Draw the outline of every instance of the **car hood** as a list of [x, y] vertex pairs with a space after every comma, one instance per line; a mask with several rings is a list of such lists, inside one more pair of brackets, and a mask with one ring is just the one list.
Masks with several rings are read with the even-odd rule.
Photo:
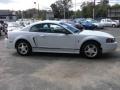
[[104, 32], [98, 31], [85, 30], [84, 30], [78, 34], [84, 35], [95, 36], [106, 37], [110, 38], [114, 38], [115, 37], [110, 34]]

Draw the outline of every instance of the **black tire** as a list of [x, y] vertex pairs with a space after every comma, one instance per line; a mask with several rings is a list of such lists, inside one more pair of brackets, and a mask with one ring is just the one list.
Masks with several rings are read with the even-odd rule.
[[[83, 44], [80, 51], [81, 55], [87, 58], [90, 58], [91, 59], [100, 57], [102, 54], [102, 49], [101, 49], [99, 44], [97, 42], [91, 41], [89, 42], [87, 42]], [[88, 52], [84, 50], [87, 50], [87, 48], [89, 45], [93, 45], [96, 49], [94, 49], [96, 52], [97, 53], [92, 56], [90, 56], [87, 54]], [[92, 52], [94, 51], [89, 51]]]
[[[32, 48], [31, 48], [31, 45], [26, 41], [25, 40], [21, 40], [16, 43], [16, 46], [15, 46], [18, 54], [22, 55], [22, 56], [27, 56], [30, 55], [32, 53]], [[22, 48], [22, 43], [24, 47], [23, 47], [23, 51], [20, 51], [20, 49], [22, 50], [22, 49], [21, 49]], [[21, 47], [21, 48], [20, 47]], [[24, 51], [25, 50], [25, 51]], [[22, 53], [23, 52], [23, 53]]]
[[117, 26], [114, 24], [111, 26], [114, 28]]

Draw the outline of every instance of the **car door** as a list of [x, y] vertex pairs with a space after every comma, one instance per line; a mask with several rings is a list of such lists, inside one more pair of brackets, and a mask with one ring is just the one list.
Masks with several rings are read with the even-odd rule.
[[102, 19], [101, 22], [104, 26], [108, 26], [108, 23], [106, 19]]
[[[33, 41], [35, 45], [35, 48], [42, 47], [44, 47], [46, 44], [45, 37], [43, 36], [46, 36], [46, 31], [47, 33], [49, 29], [46, 27], [48, 27], [47, 24], [35, 24], [37, 25], [33, 25], [30, 29], [31, 34], [33, 37]], [[44, 29], [43, 27], [44, 25]]]
[[42, 27], [39, 33], [37, 33], [36, 40], [39, 48], [47, 49], [56, 50], [64, 50], [62, 49], [67, 50], [74, 50], [76, 45], [74, 44], [76, 43], [75, 36], [72, 34], [67, 34], [70, 33], [69, 31], [65, 29], [61, 26], [57, 25], [59, 24], [54, 24], [50, 23], [48, 24], [42, 24], [41, 27]]
[[112, 26], [112, 21], [108, 19], [106, 20], [107, 22], [107, 26]]
[[63, 27], [56, 24], [49, 24], [51, 31], [51, 33], [49, 33], [49, 38], [47, 39], [49, 43], [48, 42], [48, 47], [51, 48], [66, 49], [74, 49], [75, 47], [75, 36], [72, 34], [67, 34], [70, 33], [69, 31], [63, 28]]

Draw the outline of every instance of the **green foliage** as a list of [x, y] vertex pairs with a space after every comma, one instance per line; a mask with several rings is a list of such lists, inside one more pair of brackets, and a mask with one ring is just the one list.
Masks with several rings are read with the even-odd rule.
[[120, 4], [116, 4], [111, 7], [111, 8], [118, 9], [116, 8], [120, 8]]
[[76, 13], [76, 18], [80, 18], [82, 15], [81, 11], [79, 10], [78, 10], [74, 13]]
[[54, 3], [50, 5], [52, 6], [51, 7], [53, 11], [55, 19], [56, 18], [64, 18], [64, 13], [65, 11], [65, 15], [68, 19], [70, 17], [70, 13], [69, 10], [72, 6], [72, 1], [70, 0], [59, 0]]
[[[59, 19], [60, 18], [64, 18], [64, 10], [65, 12], [66, 18], [78, 18], [82, 17], [87, 18], [92, 18], [93, 14], [93, 3], [91, 2], [83, 2], [81, 6], [81, 9], [83, 10], [77, 10], [76, 12], [69, 9], [72, 7], [72, 1], [70, 0], [59, 0], [55, 2], [56, 3], [51, 4], [51, 7], [53, 11], [54, 15], [54, 17]], [[18, 18], [23, 18], [21, 17], [28, 18], [33, 18], [42, 19], [46, 19], [46, 10], [30, 9], [23, 11], [17, 11], [17, 14]], [[101, 4], [96, 5], [95, 8], [95, 18], [107, 17], [107, 13], [109, 8], [111, 8], [115, 9], [120, 8], [120, 4], [116, 4], [112, 6], [110, 6], [107, 4], [99, 3]]]
[[34, 9], [27, 9], [29, 10], [21, 11], [17, 11], [17, 14], [18, 18], [23, 18], [21, 17], [25, 18], [29, 18], [27, 19], [32, 18], [41, 19], [45, 19], [46, 17], [46, 10], [42, 10]]
[[95, 17], [98, 18], [103, 17], [107, 17], [107, 16], [108, 12], [107, 14], [109, 7], [109, 5], [104, 5], [106, 4], [102, 5], [104, 4], [98, 4], [97, 6], [96, 4], [95, 11]]
[[92, 18], [92, 17], [93, 13], [92, 15], [93, 11], [93, 3], [89, 2], [85, 2], [81, 5], [82, 9], [82, 16], [85, 18]]
[[[85, 18], [92, 18], [93, 14], [93, 12], [94, 4], [91, 2], [83, 2], [82, 6], [81, 4], [82, 10], [82, 16]], [[107, 17], [108, 8], [111, 7], [107, 4], [99, 4], [95, 6], [95, 18], [106, 17]]]

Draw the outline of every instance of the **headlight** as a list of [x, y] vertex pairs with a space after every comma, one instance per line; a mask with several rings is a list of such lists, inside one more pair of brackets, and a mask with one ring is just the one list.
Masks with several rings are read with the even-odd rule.
[[115, 42], [115, 38], [107, 38], [106, 41], [106, 43], [114, 43]]

